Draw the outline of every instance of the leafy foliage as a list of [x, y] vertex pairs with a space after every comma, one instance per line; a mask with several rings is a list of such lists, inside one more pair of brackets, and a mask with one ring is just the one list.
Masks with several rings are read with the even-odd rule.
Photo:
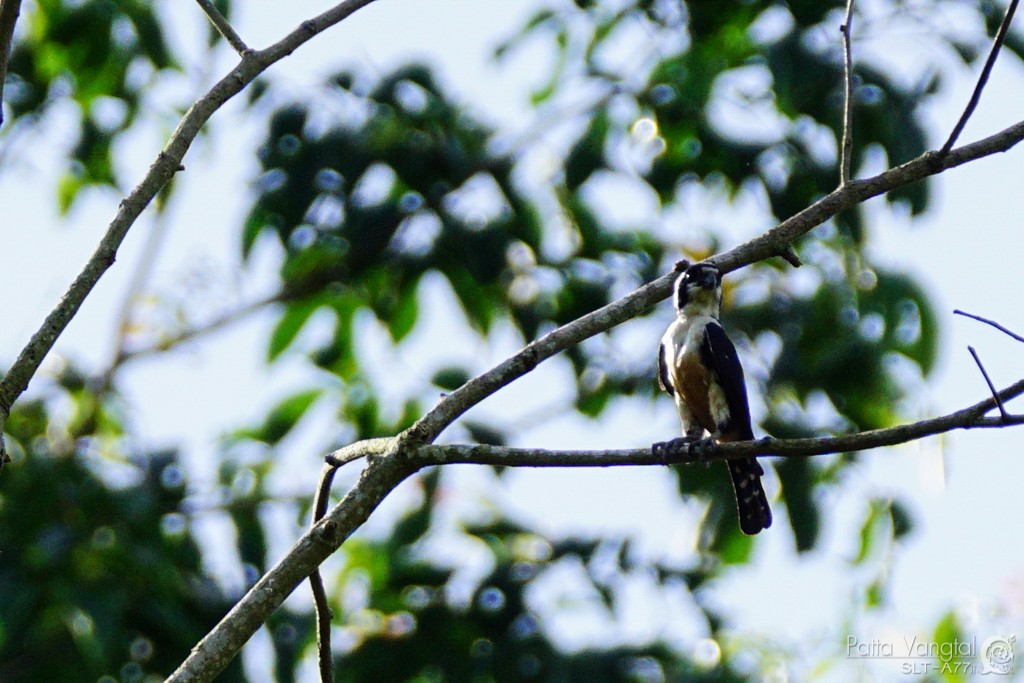
[[[201, 555], [183, 506], [186, 489], [184, 474], [174, 452], [116, 453], [118, 461], [102, 455], [100, 446], [109, 436], [109, 430], [59, 434], [54, 427], [59, 423], [42, 400], [19, 404], [7, 424], [7, 445], [17, 455], [14, 463], [4, 468], [0, 504], [5, 522], [0, 527], [0, 541], [5, 558], [0, 568], [0, 587], [5, 597], [0, 606], [0, 677], [5, 681], [139, 680], [154, 674], [161, 677], [173, 671], [191, 648], [226, 612], [233, 603], [203, 571]], [[241, 667], [236, 663], [225, 672], [223, 680], [242, 680]]]
[[80, 3], [61, 0], [38, 0], [22, 20], [25, 31], [13, 47], [8, 75], [11, 81], [5, 89], [5, 104], [11, 107], [11, 120], [42, 117], [55, 103], [70, 99], [78, 106], [78, 138], [68, 160], [68, 167], [58, 187], [58, 201], [62, 212], [67, 211], [82, 188], [89, 185], [117, 185], [112, 154], [114, 141], [138, 120], [143, 111], [147, 86], [157, 72], [179, 68], [170, 51], [161, 18], [151, 3], [134, 0], [86, 0]]

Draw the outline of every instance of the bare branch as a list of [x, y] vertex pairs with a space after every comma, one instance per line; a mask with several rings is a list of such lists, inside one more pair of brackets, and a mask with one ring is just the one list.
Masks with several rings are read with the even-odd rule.
[[265, 70], [323, 31], [341, 21], [374, 0], [345, 0], [316, 17], [306, 21], [280, 41], [263, 50], [246, 53], [238, 65], [190, 107], [167, 143], [142, 180], [121, 203], [115, 216], [92, 256], [37, 332], [33, 336], [0, 382], [0, 424], [5, 420], [14, 401], [23, 393], [44, 358], [106, 270], [114, 263], [117, 251], [132, 225], [158, 192], [181, 168], [181, 161], [203, 125], [227, 101], [239, 92]]
[[840, 177], [840, 186], [845, 186], [850, 180], [851, 172], [853, 141], [852, 143], [853, 113], [853, 85], [851, 37], [854, 0], [847, 0], [844, 22], [840, 29], [843, 37], [844, 59], [844, 113], [841, 152]]
[[[314, 599], [317, 622], [316, 635], [320, 675], [322, 683], [334, 683], [333, 667], [333, 658], [331, 646], [331, 622], [333, 615], [318, 566], [309, 576], [310, 584]], [[323, 466], [314, 501], [312, 517], [312, 526], [316, 525], [326, 514], [329, 502], [330, 490], [338, 466], [328, 461]]]
[[[988, 155], [1008, 150], [1024, 139], [1024, 120], [996, 134], [954, 150], [946, 155], [929, 152], [871, 178], [852, 180], [765, 233], [711, 259], [725, 273], [767, 258], [785, 253], [796, 239], [840, 212], [870, 198]], [[515, 355], [450, 393], [410, 428], [410, 437], [422, 443], [432, 442], [444, 429], [470, 408], [559, 352], [637, 315], [669, 295], [676, 273], [672, 272], [659, 278], [616, 301], [559, 328], [531, 343]]]
[[989, 388], [998, 409], [1003, 420], [1009, 420], [1010, 418], [1001, 399], [994, 386], [976, 351], [972, 346], [968, 346], [968, 349], [975, 361]]
[[8, 73], [10, 56], [15, 28], [20, 12], [21, 0], [0, 0], [0, 126], [3, 122], [3, 112], [2, 108], [4, 84]]
[[1008, 335], [1017, 341], [1024, 342], [1024, 337], [1021, 336], [1011, 331], [997, 322], [980, 316], [957, 309], [952, 313], [979, 321], [989, 325]]
[[971, 97], [964, 111], [947, 140], [941, 149], [939, 154], [947, 154], [956, 142], [977, 106], [983, 91], [986, 85], [998, 54], [1004, 42], [1018, 4], [1018, 0], [1011, 0], [995, 37], [987, 59]]
[[243, 57], [248, 53], [252, 51], [234, 30], [230, 24], [220, 11], [214, 6], [212, 0], [196, 0], [216, 29], [236, 51], [239, 55]]

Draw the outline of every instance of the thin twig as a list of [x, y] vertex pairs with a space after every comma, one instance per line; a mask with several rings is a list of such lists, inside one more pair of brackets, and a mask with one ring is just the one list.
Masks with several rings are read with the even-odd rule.
[[844, 112], [841, 153], [841, 170], [840, 185], [844, 186], [850, 181], [852, 160], [853, 142], [853, 82], [851, 37], [854, 0], [847, 0], [844, 22], [840, 28], [843, 38], [844, 62]]
[[1010, 418], [1001, 399], [980, 358], [976, 351], [972, 346], [968, 346], [967, 348], [974, 359], [988, 386], [1002, 418], [1008, 421]]
[[230, 24], [220, 11], [214, 6], [212, 0], [196, 0], [216, 29], [235, 50], [239, 55], [244, 57], [246, 54], [252, 51], [234, 30]]
[[970, 318], [989, 325], [995, 328], [1020, 342], [1024, 342], [1024, 337], [1015, 333], [998, 323], [992, 320], [973, 314], [957, 309], [952, 313]]
[[[317, 628], [317, 645], [321, 683], [334, 683], [333, 658], [331, 644], [331, 622], [333, 615], [318, 566], [311, 574], [309, 578], [315, 605]], [[329, 457], [322, 468], [314, 501], [312, 516], [312, 526], [316, 525], [325, 515], [328, 508], [331, 486], [338, 467]]]
[[1018, 4], [1018, 0], [1011, 0], [995, 37], [987, 59], [971, 97], [964, 111], [946, 142], [940, 150], [940, 154], [946, 154], [952, 149], [978, 104], [983, 91], [986, 85], [998, 54], [1004, 42]]
[[121, 305], [115, 330], [115, 341], [110, 363], [102, 378], [100, 393], [110, 387], [114, 376], [125, 356], [125, 346], [136, 301], [152, 270], [167, 230], [166, 212], [159, 211], [149, 232], [142, 252], [136, 264]]
[[123, 350], [117, 358], [115, 369], [129, 362], [152, 355], [166, 352], [180, 345], [197, 339], [220, 330], [243, 319], [269, 305], [282, 302], [288, 299], [288, 295], [281, 293], [278, 293], [244, 304], [238, 308], [227, 312], [203, 324], [185, 329], [169, 337], [160, 340], [150, 345], [127, 351]]
[[3, 98], [3, 88], [9, 69], [9, 62], [15, 28], [20, 12], [21, 0], [0, 0], [0, 126], [3, 122], [3, 112], [2, 108]]

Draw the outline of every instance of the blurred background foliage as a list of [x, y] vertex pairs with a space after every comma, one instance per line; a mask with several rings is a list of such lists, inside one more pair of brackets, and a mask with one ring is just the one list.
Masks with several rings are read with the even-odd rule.
[[[248, 582], [268, 567], [269, 531], [263, 515], [278, 446], [313, 405], [336, 400], [339, 442], [395, 433], [415, 420], [433, 393], [454, 389], [480, 369], [474, 362], [436, 367], [431, 386], [386, 404], [356, 340], [368, 313], [398, 347], [430, 316], [421, 308], [420, 285], [428, 275], [445, 279], [471, 328], [458, 333], [486, 338], [498, 322], [510, 323], [525, 343], [602, 305], [667, 271], [680, 256], [701, 259], [794, 214], [835, 187], [842, 103], [841, 8], [838, 2], [579, 0], [547, 4], [495, 49], [495, 60], [507, 59], [530, 40], [549, 44], [553, 63], [530, 96], [537, 120], [524, 134], [495, 129], [451, 93], [427, 64], [410, 64], [382, 76], [340, 70], [312, 97], [295, 98], [269, 75], [250, 91], [248, 113], [267, 121], [250, 208], [237, 240], [244, 260], [260, 245], [275, 244], [280, 253], [278, 320], [265, 344], [267, 363], [298, 352], [332, 380], [282, 398], [262, 420], [226, 433], [215, 506], [227, 513]], [[327, 577], [336, 606], [339, 680], [479, 680], [752, 680], [781, 654], [736, 635], [707, 599], [708, 589], [728, 568], [748, 562], [754, 541], [739, 534], [723, 469], [678, 470], [678, 492], [707, 506], [691, 560], [678, 568], [632, 551], [629, 538], [553, 538], [501, 513], [458, 525], [457, 537], [481, 558], [476, 577], [426, 551], [441, 525], [435, 511], [443, 471], [419, 476], [420, 495], [387, 535], [356, 538], [345, 546], [338, 574]], [[111, 384], [65, 368], [36, 399], [18, 405], [7, 427], [15, 458], [1, 478], [0, 680], [141, 680], [167, 674], [236, 598], [205, 576], [202, 545], [194, 535], [188, 478], [174, 451], [149, 452], [132, 440], [130, 413]], [[883, 427], [899, 421], [906, 396], [933, 368], [940, 331], [926, 292], [909, 276], [874, 266], [865, 249], [871, 237], [858, 206], [799, 240], [803, 269], [762, 262], [729, 277], [725, 318], [748, 362], [748, 382], [765, 403], [759, 432], [789, 438]], [[126, 0], [36, 0], [22, 15], [6, 91], [6, 136], [33, 128], [52, 106], [74, 105], [80, 130], [54, 197], [64, 212], [89, 184], [121, 188], [111, 150], [145, 112], [150, 83], [181, 68], [169, 49], [160, 5]], [[690, 596], [702, 637], [683, 648], [661, 641], [562, 650], [551, 625], [567, 607], [544, 603], [546, 578], [570, 572], [586, 613], [613, 623], [622, 615], [623, 585], [639, 576], [667, 594]], [[938, 70], [912, 83], [867, 54], [856, 68], [853, 171], [906, 161], [927, 149], [918, 107], [943, 86]], [[597, 420], [614, 400], [655, 400], [654, 349], [666, 317], [661, 309], [567, 352], [576, 380], [573, 411]], [[821, 488], [839, 485], [857, 455], [772, 462], [780, 483], [776, 528], [791, 526], [795, 553], [814, 549], [822, 531]], [[285, 609], [269, 624], [277, 681], [296, 680], [312, 652], [312, 619], [308, 611]], [[867, 564], [913, 529], [912, 515], [898, 500], [868, 500], [855, 564]], [[887, 8], [930, 26], [938, 46], [970, 65], [985, 51], [984, 30], [955, 34], [913, 14], [921, 9], [895, 0]], [[754, 202], [758, 216], [739, 226], [681, 221], [697, 196], [711, 203]], [[656, 198], [660, 217], [648, 225], [623, 225], [606, 210], [622, 187]], [[469, 417], [457, 426], [458, 439], [514, 444], [509, 425]], [[884, 201], [914, 215], [929, 207], [927, 182], [890, 193]], [[334, 332], [316, 349], [295, 346], [304, 328], [326, 316]], [[1001, 14], [992, 1], [972, 4], [974, 22], [992, 32]], [[868, 609], [885, 600], [885, 572], [879, 572], [861, 596]], [[640, 333], [651, 343], [633, 355], [622, 348]], [[308, 512], [308, 501], [289, 507], [298, 525]], [[1007, 48], [1024, 54], [1021, 36], [1012, 32]], [[237, 662], [223, 680], [245, 679]], [[208, 49], [224, 49], [211, 32]]]

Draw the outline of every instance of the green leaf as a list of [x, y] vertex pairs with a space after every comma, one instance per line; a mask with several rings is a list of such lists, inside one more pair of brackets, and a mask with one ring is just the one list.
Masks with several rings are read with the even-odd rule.
[[799, 552], [805, 552], [814, 548], [819, 535], [821, 523], [820, 512], [814, 498], [814, 466], [809, 459], [797, 458], [786, 458], [776, 464], [775, 468], [782, 484], [783, 498], [794, 537], [796, 547]]
[[254, 435], [260, 440], [272, 445], [277, 443], [290, 432], [305, 413], [322, 394], [322, 389], [310, 389], [293, 394], [276, 405], [268, 415], [263, 424]]
[[450, 366], [441, 369], [436, 372], [431, 379], [431, 383], [446, 391], [453, 391], [457, 389], [467, 382], [470, 378], [468, 371], [460, 367]]
[[263, 231], [266, 226], [264, 218], [264, 212], [255, 209], [246, 219], [242, 231], [241, 247], [242, 261], [246, 262], [257, 239]]
[[940, 674], [942, 680], [948, 683], [964, 683], [967, 679], [966, 670], [962, 665], [966, 660], [961, 651], [966, 642], [963, 629], [954, 612], [950, 611], [940, 620], [935, 629], [933, 639], [940, 653], [936, 667]]
[[311, 297], [293, 301], [287, 305], [283, 314], [272, 331], [268, 346], [267, 361], [272, 362], [278, 358], [294, 341], [303, 327], [309, 319], [324, 303], [323, 299], [319, 297]]
[[386, 321], [392, 340], [397, 343], [406, 337], [414, 329], [419, 313], [416, 282], [414, 281], [405, 285], [397, 296], [397, 300], [391, 308], [389, 317]]
[[586, 131], [573, 147], [565, 161], [564, 168], [566, 188], [571, 192], [575, 192], [597, 169], [604, 167], [605, 163], [604, 152], [605, 141], [609, 131], [609, 121], [605, 111], [601, 110], [595, 115]]
[[914, 519], [908, 508], [900, 500], [893, 500], [889, 509], [892, 521], [893, 536], [895, 540], [899, 540], [913, 531], [914, 525]]
[[504, 40], [495, 47], [493, 54], [495, 59], [500, 59], [517, 46], [522, 43], [524, 39], [533, 33], [539, 28], [554, 21], [556, 17], [554, 10], [549, 9], [542, 9], [532, 15], [518, 32]]
[[884, 520], [888, 511], [888, 502], [873, 498], [869, 503], [868, 511], [859, 531], [859, 539], [858, 552], [852, 560], [852, 564], [862, 564], [871, 553], [878, 535], [878, 528], [880, 521]]
[[84, 183], [81, 174], [72, 172], [64, 174], [58, 182], [57, 195], [59, 212], [61, 216], [66, 216], [79, 192], [83, 187]]
[[504, 431], [497, 427], [479, 422], [468, 420], [462, 421], [462, 427], [466, 430], [470, 437], [475, 443], [498, 446], [505, 446], [507, 443], [507, 437]]
[[556, 40], [559, 47], [555, 68], [553, 69], [549, 80], [545, 85], [531, 93], [530, 101], [533, 106], [537, 106], [544, 103], [552, 97], [556, 91], [561, 81], [566, 66], [567, 60], [566, 47], [568, 43], [568, 34], [565, 29], [560, 29], [556, 35]]

